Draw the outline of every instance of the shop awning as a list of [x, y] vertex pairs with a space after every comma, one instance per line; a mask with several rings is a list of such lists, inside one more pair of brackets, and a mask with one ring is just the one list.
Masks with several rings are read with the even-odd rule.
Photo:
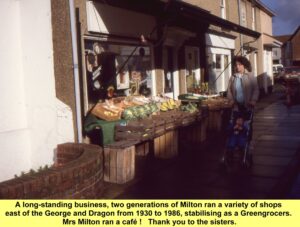
[[[256, 38], [260, 37], [260, 33], [221, 18], [212, 14], [208, 11], [184, 2], [176, 0], [167, 1], [155, 0], [148, 1], [136, 0], [94, 0], [94, 2], [99, 2], [110, 5], [127, 9], [160, 17], [166, 20], [169, 18], [176, 18], [177, 21], [183, 20], [186, 21], [193, 21], [192, 26], [197, 30], [201, 25], [206, 24], [214, 25], [222, 28], [240, 33], [249, 36]], [[190, 26], [190, 24], [186, 26]]]
[[273, 37], [273, 36], [263, 33], [262, 36], [263, 43], [264, 47], [269, 48], [278, 48], [282, 46], [282, 43]]

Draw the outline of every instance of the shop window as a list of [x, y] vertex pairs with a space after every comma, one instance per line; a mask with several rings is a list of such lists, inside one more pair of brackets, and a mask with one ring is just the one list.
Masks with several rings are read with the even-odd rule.
[[118, 96], [142, 94], [147, 96], [151, 94], [152, 79], [151, 72], [151, 55], [149, 47], [141, 47], [118, 44], [112, 44], [104, 42], [100, 42], [91, 40], [85, 40], [85, 52], [87, 76], [88, 95], [89, 103], [94, 103], [101, 99], [107, 98], [107, 91], [112, 88], [114, 89], [114, 96]]
[[209, 53], [208, 52], [207, 59], [207, 70], [210, 71], [215, 69], [215, 65], [216, 65], [214, 61], [213, 60], [213, 54]]
[[252, 7], [252, 30], [255, 30], [256, 28], [256, 16], [255, 7]]
[[167, 93], [172, 93], [173, 91], [173, 55], [173, 51], [171, 47], [166, 47], [164, 50], [164, 60], [163, 58], [164, 64], [164, 92]]
[[200, 75], [199, 56], [199, 49], [196, 47], [186, 47], [186, 86], [187, 92], [190, 92], [193, 93], [197, 91], [200, 85]]
[[221, 63], [221, 55], [220, 54], [216, 54], [216, 69], [221, 69], [222, 68]]

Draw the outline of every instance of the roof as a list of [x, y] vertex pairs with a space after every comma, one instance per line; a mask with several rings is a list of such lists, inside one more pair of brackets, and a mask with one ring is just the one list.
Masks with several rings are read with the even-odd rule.
[[158, 16], [162, 16], [165, 20], [168, 18], [173, 18], [173, 20], [178, 22], [182, 21], [189, 22], [184, 25], [194, 30], [201, 29], [205, 23], [213, 25], [247, 35], [253, 37], [257, 38], [261, 35], [260, 33], [221, 18], [212, 14], [208, 11], [201, 8], [184, 2], [179, 0], [166, 1], [154, 0], [149, 1], [133, 0], [93, 0], [99, 2], [103, 2], [110, 5], [140, 12], [152, 15]]
[[[289, 41], [291, 41], [294, 37], [300, 30], [300, 26], [298, 26], [298, 27], [294, 32], [294, 33], [290, 35], [286, 35], [280, 36], [275, 37], [276, 39], [281, 41], [283, 44], [284, 45]], [[281, 40], [282, 38], [282, 42]]]
[[276, 15], [274, 11], [272, 10], [259, 0], [254, 0], [254, 1], [258, 7], [259, 8], [268, 14], [273, 17], [274, 16]]
[[190, 4], [188, 3], [177, 0], [174, 0], [170, 2], [172, 2], [174, 7], [179, 11], [181, 15], [192, 17], [198, 22], [203, 22], [203, 21], [216, 26], [234, 31], [240, 33], [253, 37], [258, 38], [261, 34], [258, 32], [252, 30], [245, 27], [232, 22], [221, 18], [212, 14], [205, 10], [205, 11], [201, 8]]
[[298, 26], [298, 27], [288, 40], [289, 41], [293, 39], [295, 35], [299, 32], [300, 28], [300, 26]]
[[282, 35], [280, 36], [275, 36], [276, 39], [283, 43], [284, 43], [292, 36], [290, 35]]

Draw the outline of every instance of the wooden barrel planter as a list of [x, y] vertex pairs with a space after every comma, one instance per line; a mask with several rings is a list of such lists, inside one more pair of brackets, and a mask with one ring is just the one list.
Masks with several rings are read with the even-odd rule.
[[104, 146], [104, 181], [113, 183], [122, 184], [134, 179], [135, 173], [135, 147], [136, 141], [129, 141], [123, 140], [125, 141], [118, 141], [108, 145]]

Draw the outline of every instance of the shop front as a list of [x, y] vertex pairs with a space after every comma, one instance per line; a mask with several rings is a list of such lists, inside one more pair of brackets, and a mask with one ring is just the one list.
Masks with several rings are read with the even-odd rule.
[[206, 34], [207, 56], [207, 60], [208, 64], [207, 65], [209, 77], [209, 89], [216, 93], [222, 92], [227, 90], [229, 78], [231, 77], [232, 73], [232, 68], [231, 64], [233, 52], [235, 48], [235, 42], [234, 37], [226, 37], [219, 35], [209, 33]]
[[193, 87], [194, 83], [194, 77], [200, 84], [199, 47], [195, 47], [187, 46], [186, 42], [190, 39], [196, 38], [196, 33], [191, 32], [183, 28], [173, 26], [169, 26], [165, 31], [166, 37], [163, 44], [163, 53], [162, 61], [164, 78], [163, 81], [163, 94], [168, 97], [175, 99], [178, 99], [178, 97], [181, 93], [192, 92]]
[[[86, 138], [91, 139], [87, 142], [99, 144], [104, 148], [104, 180], [115, 183], [124, 183], [134, 178], [135, 169], [135, 156], [145, 156], [152, 152], [155, 158], [162, 159], [168, 159], [177, 156], [183, 147], [199, 145], [207, 139], [206, 131], [222, 132], [222, 114], [228, 107], [228, 101], [216, 94], [210, 95], [207, 81], [217, 81], [216, 87], [209, 89], [215, 93], [226, 90], [230, 69], [225, 67], [231, 62], [231, 53], [234, 48], [234, 39], [230, 37], [224, 37], [217, 34], [207, 34], [210, 21], [218, 25], [218, 18], [211, 18], [209, 12], [196, 9], [187, 4], [176, 1], [169, 3], [162, 3], [162, 1], [153, 1], [150, 9], [144, 7], [142, 3], [131, 4], [127, 1], [86, 1], [86, 7], [87, 29], [82, 38], [83, 48], [83, 100], [85, 111], [84, 127]], [[212, 74], [208, 73], [207, 63], [211, 64]], [[220, 80], [212, 76], [221, 74]]]
[[[84, 65], [85, 69], [84, 84], [85, 95], [84, 100], [86, 112], [100, 100], [120, 96], [138, 95], [151, 96], [155, 95], [155, 82], [153, 66], [153, 51], [151, 39], [145, 40], [144, 37], [149, 35], [156, 26], [156, 21], [154, 17], [147, 15], [99, 3], [89, 1], [86, 3], [87, 17], [87, 27], [88, 33], [84, 37]], [[151, 36], [155, 38], [155, 33]]]

